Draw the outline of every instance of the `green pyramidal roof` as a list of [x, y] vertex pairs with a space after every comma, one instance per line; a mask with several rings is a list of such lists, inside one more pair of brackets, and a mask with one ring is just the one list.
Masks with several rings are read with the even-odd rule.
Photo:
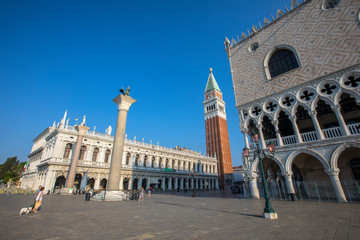
[[221, 91], [213, 75], [212, 70], [210, 67], [210, 72], [206, 87], [205, 92], [209, 91], [210, 90], [215, 89], [221, 92]]

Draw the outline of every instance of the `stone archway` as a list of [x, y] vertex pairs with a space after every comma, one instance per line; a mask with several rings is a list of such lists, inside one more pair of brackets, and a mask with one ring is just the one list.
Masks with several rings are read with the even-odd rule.
[[89, 189], [94, 189], [95, 181], [95, 180], [93, 177], [88, 179], [86, 189], [91, 188]]
[[138, 188], [138, 183], [139, 185], [138, 180], [138, 178], [135, 178], [133, 181], [132, 191], [133, 190], [137, 190]]
[[58, 176], [55, 181], [54, 190], [55, 192], [55, 189], [61, 189], [65, 186], [66, 180], [66, 178], [62, 175], [60, 176]]
[[82, 175], [78, 173], [75, 175], [75, 177], [73, 189], [76, 190], [80, 190], [80, 187], [82, 179]]
[[145, 177], [142, 181], [141, 186], [142, 188], [147, 189], [147, 180]]
[[129, 184], [129, 178], [124, 178], [123, 183], [123, 190], [128, 190]]
[[100, 190], [102, 190], [106, 189], [107, 183], [107, 179], [103, 178], [100, 182]]

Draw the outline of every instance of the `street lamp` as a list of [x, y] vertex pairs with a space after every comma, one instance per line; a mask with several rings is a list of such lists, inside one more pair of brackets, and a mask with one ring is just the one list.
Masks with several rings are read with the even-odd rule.
[[196, 196], [195, 187], [196, 183], [195, 185], [195, 176], [199, 175], [198, 174], [198, 172], [195, 172], [195, 169], [192, 169], [192, 172], [189, 173], [189, 176], [192, 176], [193, 182], [193, 193], [192, 197], [195, 197]]
[[[262, 178], [263, 186], [264, 184], [265, 199], [264, 218], [275, 219], [277, 219], [277, 213], [275, 213], [274, 209], [273, 209], [269, 200], [269, 194], [267, 188], [264, 171], [263, 169], [262, 158], [264, 158], [268, 157], [263, 149], [260, 149], [259, 138], [259, 134], [258, 136], [257, 134], [253, 136], [254, 141], [256, 144], [256, 148], [254, 151], [254, 156], [252, 160], [249, 159], [250, 152], [248, 148], [245, 147], [243, 150], [243, 155], [246, 160], [249, 161], [253, 162], [258, 156], [259, 160]], [[270, 153], [270, 157], [273, 157], [275, 152], [275, 144], [272, 143], [268, 145]]]

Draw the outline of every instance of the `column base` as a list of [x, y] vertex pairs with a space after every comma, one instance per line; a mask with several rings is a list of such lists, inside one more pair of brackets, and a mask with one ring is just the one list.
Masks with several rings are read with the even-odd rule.
[[123, 191], [119, 190], [114, 190], [116, 191], [100, 191], [102, 192], [95, 194], [92, 198], [91, 196], [91, 200], [96, 201], [125, 201], [127, 200], [127, 196], [126, 195]]
[[59, 192], [60, 195], [73, 195], [73, 188], [62, 188]]
[[277, 213], [266, 213], [264, 212], [263, 214], [264, 218], [271, 219], [278, 219]]

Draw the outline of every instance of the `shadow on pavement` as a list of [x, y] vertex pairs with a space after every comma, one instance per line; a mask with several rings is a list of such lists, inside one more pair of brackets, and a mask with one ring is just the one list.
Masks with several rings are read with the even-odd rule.
[[199, 210], [199, 209], [204, 210], [218, 212], [234, 214], [243, 215], [253, 217], [259, 218], [263, 218], [263, 216], [261, 215], [248, 214], [244, 213], [234, 212], [221, 210], [213, 209], [202, 207], [198, 207], [188, 206], [180, 204], [164, 202], [160, 202], [158, 201], [156, 202], [162, 204], [166, 205], [170, 205], [182, 207], [189, 208], [191, 208]]

